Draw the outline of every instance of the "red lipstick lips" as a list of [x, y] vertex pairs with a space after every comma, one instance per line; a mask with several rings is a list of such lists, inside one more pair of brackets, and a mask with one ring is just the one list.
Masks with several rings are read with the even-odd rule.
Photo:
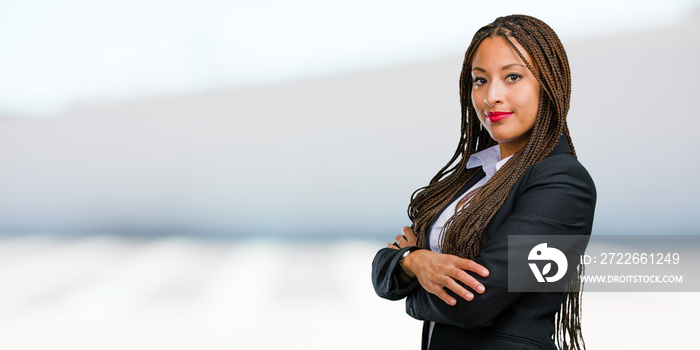
[[514, 113], [511, 112], [488, 112], [486, 115], [489, 119], [492, 122], [496, 122], [505, 119], [509, 117]]

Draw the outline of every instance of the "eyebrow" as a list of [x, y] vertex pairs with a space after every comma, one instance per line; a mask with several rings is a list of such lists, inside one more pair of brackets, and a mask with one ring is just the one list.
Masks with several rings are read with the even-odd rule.
[[[509, 64], [502, 67], [501, 70], [505, 70], [510, 68], [514, 66], [520, 66], [526, 68], [527, 68], [525, 65], [517, 63], [511, 63], [513, 64]], [[486, 70], [482, 68], [478, 67], [475, 67], [471, 70], [473, 71], [477, 71], [486, 72]]]

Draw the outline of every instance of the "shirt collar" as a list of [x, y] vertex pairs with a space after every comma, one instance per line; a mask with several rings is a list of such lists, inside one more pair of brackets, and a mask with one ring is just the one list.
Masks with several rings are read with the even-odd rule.
[[505, 164], [512, 155], [501, 160], [500, 148], [498, 144], [493, 146], [472, 154], [468, 160], [466, 165], [467, 169], [474, 168], [481, 166], [488, 179]]

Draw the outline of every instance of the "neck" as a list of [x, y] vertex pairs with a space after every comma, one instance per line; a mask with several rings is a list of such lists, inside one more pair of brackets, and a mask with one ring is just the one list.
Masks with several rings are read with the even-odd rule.
[[512, 155], [521, 149], [527, 144], [525, 143], [521, 145], [514, 145], [510, 143], [499, 143], [499, 145], [501, 156], [501, 160], [502, 160]]
[[501, 155], [501, 160], [506, 158], [512, 155], [527, 145], [529, 141], [531, 134], [529, 133], [524, 136], [518, 139], [506, 142], [498, 142]]

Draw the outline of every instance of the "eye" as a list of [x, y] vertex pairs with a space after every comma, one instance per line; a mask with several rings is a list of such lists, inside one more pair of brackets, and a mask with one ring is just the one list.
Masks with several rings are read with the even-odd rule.
[[506, 81], [513, 82], [518, 81], [518, 80], [523, 77], [519, 74], [515, 73], [511, 73], [506, 77]]
[[474, 78], [473, 79], [473, 84], [476, 86], [481, 86], [485, 84], [486, 83], [486, 79], [481, 77], [476, 77]]

